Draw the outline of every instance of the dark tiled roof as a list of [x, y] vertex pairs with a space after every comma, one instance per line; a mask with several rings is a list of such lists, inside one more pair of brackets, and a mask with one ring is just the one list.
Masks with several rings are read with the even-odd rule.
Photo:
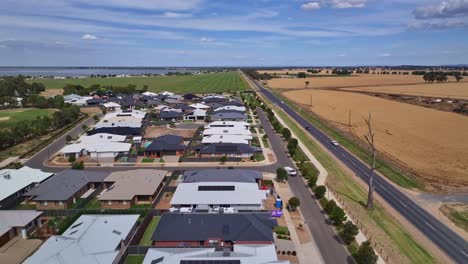
[[199, 98], [197, 95], [193, 94], [185, 94], [181, 97], [184, 97], [184, 99], [191, 100]]
[[227, 143], [214, 143], [216, 144], [211, 144], [206, 146], [202, 146], [199, 153], [202, 154], [252, 154], [255, 152], [254, 148], [247, 144]]
[[178, 104], [173, 107], [173, 108], [185, 110], [195, 109], [196, 108], [183, 104]]
[[185, 171], [183, 175], [183, 182], [237, 182], [241, 182], [254, 183], [258, 180], [262, 178], [261, 172], [256, 170], [238, 169], [206, 169], [204, 170], [197, 170]]
[[181, 144], [183, 141], [183, 137], [172, 135], [165, 135], [155, 139], [146, 149], [145, 151], [172, 151], [183, 150], [187, 147], [185, 145]]
[[56, 174], [52, 177], [38, 186], [28, 192], [23, 196], [36, 196], [33, 200], [40, 201], [64, 201], [69, 199], [79, 190], [89, 183], [94, 182], [102, 182], [109, 174], [109, 172], [97, 171], [69, 170], [67, 170]]
[[277, 221], [271, 218], [270, 213], [248, 213], [226, 214], [178, 214], [170, 213], [163, 215], [152, 237], [152, 241], [203, 241], [214, 238], [222, 238], [223, 240], [236, 242], [247, 241], [273, 241], [273, 234], [272, 229], [277, 225]]
[[219, 98], [216, 97], [212, 98], [207, 98], [202, 100], [206, 103], [220, 102], [224, 102], [227, 100], [224, 98]]
[[174, 111], [163, 111], [160, 113], [160, 117], [163, 118], [179, 118], [181, 117], [182, 113]]
[[247, 115], [243, 112], [242, 111], [228, 110], [222, 110], [214, 112], [211, 116], [212, 121], [213, 120], [232, 119], [247, 119]]

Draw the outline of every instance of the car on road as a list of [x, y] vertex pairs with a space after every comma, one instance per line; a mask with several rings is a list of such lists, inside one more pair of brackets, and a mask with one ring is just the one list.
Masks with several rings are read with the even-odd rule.
[[179, 209], [175, 207], [171, 207], [170, 209], [169, 207], [169, 212], [177, 212]]
[[190, 207], [182, 207], [181, 209], [180, 207], [180, 212], [183, 213], [191, 213], [192, 212], [192, 208]]
[[310, 130], [312, 128], [308, 126], [305, 127], [306, 130]]
[[228, 214], [232, 213], [236, 213], [236, 210], [234, 208], [226, 207], [228, 208], [224, 208], [223, 211], [224, 213]]
[[331, 140], [331, 144], [335, 146], [339, 146], [339, 143], [335, 140]]
[[292, 169], [294, 168], [288, 167], [284, 167], [284, 168], [286, 171], [289, 177], [290, 176], [296, 176], [297, 174], [296, 170]]

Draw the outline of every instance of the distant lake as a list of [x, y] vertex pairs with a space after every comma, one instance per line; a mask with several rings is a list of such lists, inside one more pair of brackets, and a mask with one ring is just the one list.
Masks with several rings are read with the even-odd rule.
[[95, 68], [73, 67], [4, 67], [0, 67], [0, 76], [14, 76], [18, 75], [33, 76], [53, 76], [74, 77], [79, 76], [102, 75], [130, 75], [153, 74], [165, 74], [169, 72], [196, 72], [201, 69], [189, 68], [137, 68], [114, 68], [110, 67], [106, 68]]

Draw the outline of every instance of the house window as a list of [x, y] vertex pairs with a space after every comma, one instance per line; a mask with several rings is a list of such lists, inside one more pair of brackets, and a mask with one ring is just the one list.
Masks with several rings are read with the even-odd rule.
[[121, 202], [125, 205], [127, 204], [127, 201], [123, 200], [125, 201]]
[[43, 201], [43, 205], [46, 206], [48, 205], [48, 201]]
[[63, 205], [63, 201], [59, 201], [59, 205]]
[[108, 205], [112, 205], [112, 201], [109, 200], [108, 203]]

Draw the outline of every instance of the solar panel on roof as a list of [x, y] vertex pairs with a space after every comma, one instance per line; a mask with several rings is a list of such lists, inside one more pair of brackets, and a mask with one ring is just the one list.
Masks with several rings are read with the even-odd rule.
[[235, 190], [235, 186], [198, 186], [198, 191], [233, 191]]
[[113, 229], [112, 233], [119, 235], [123, 234], [119, 231], [115, 230], [114, 230]]
[[79, 222], [81, 223], [76, 224], [71, 227], [71, 229], [73, 229], [77, 227], [78, 227], [83, 224], [83, 222]]

